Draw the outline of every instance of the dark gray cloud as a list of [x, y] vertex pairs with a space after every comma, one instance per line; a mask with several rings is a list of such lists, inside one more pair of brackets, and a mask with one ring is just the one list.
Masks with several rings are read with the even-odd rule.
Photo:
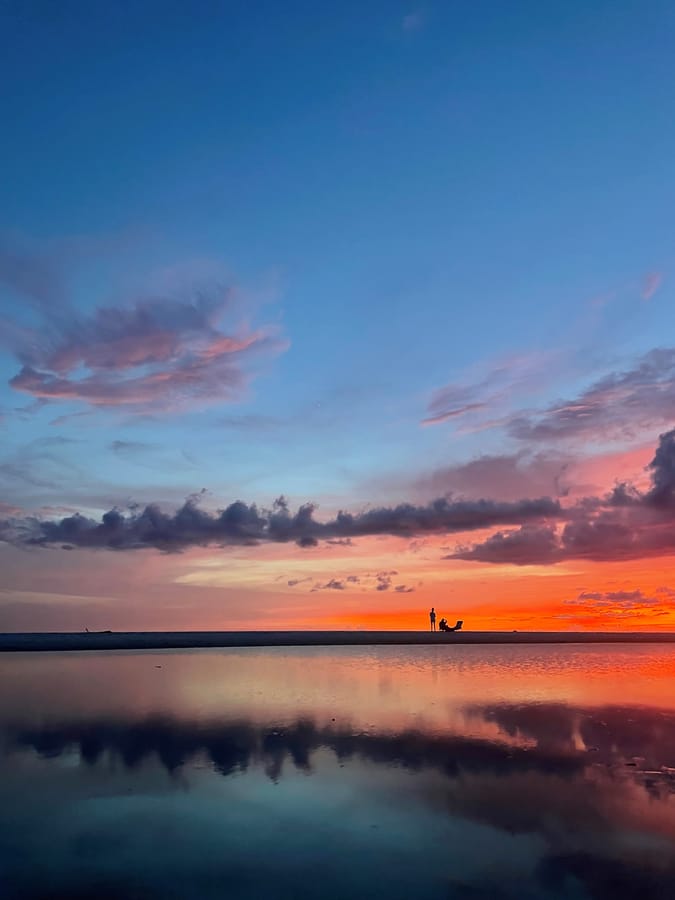
[[457, 559], [496, 563], [523, 564], [532, 564], [534, 559], [539, 564], [551, 564], [563, 558], [554, 526], [544, 525], [527, 525], [511, 531], [499, 531], [489, 537], [482, 543], [467, 547], [460, 547], [444, 559]]
[[675, 553], [675, 430], [661, 435], [654, 457], [648, 468], [651, 475], [651, 488], [642, 493], [630, 485], [619, 485], [604, 498], [588, 498], [564, 509], [561, 519], [565, 521], [560, 529], [551, 523], [523, 522], [517, 530], [502, 529], [476, 545], [458, 548], [446, 558], [521, 565], [549, 564], [568, 559], [587, 559], [599, 561], [646, 558]]
[[319, 521], [314, 517], [316, 507], [309, 502], [292, 513], [285, 498], [279, 498], [268, 510], [238, 500], [214, 515], [200, 508], [197, 497], [190, 497], [174, 514], [166, 513], [153, 503], [143, 509], [124, 512], [116, 508], [106, 512], [99, 521], [78, 514], [58, 520], [31, 518], [0, 521], [0, 539], [13, 543], [39, 545], [55, 545], [66, 544], [79, 547], [123, 549], [155, 548], [167, 551], [178, 551], [188, 546], [256, 544], [262, 542], [294, 542], [310, 548], [323, 540], [348, 539], [374, 535], [411, 536], [422, 533], [448, 533], [561, 516], [560, 503], [549, 498], [511, 502], [500, 502], [484, 500], [451, 502], [442, 498], [424, 506], [404, 504], [394, 507], [381, 507], [354, 514], [341, 511], [333, 520]]
[[313, 591], [330, 590], [338, 590], [340, 591], [345, 590], [345, 582], [334, 578], [324, 583], [316, 583], [311, 590]]
[[[354, 575], [356, 574], [335, 576], [326, 582], [314, 582], [310, 592], [325, 590], [341, 590], [358, 588], [362, 591], [375, 591], [382, 592], [390, 590], [400, 593], [414, 592], [415, 588], [404, 584], [394, 584], [393, 576], [399, 575], [398, 571], [394, 570], [375, 574]], [[293, 579], [287, 582], [289, 587], [293, 587], [307, 581], [312, 580], [309, 578]]]

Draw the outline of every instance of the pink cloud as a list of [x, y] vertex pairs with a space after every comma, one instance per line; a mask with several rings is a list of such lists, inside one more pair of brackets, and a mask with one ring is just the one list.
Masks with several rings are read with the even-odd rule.
[[439, 424], [454, 418], [466, 415], [468, 413], [487, 408], [487, 403], [479, 402], [465, 404], [456, 408], [450, 409], [440, 413], [428, 417], [422, 420], [421, 424], [424, 426]]
[[663, 273], [655, 271], [646, 274], [643, 280], [641, 292], [641, 296], [644, 301], [650, 300], [656, 293], [662, 285], [664, 278]]
[[559, 520], [565, 524], [557, 525], [542, 521], [522, 523], [519, 528], [499, 530], [484, 540], [469, 546], [460, 546], [446, 558], [493, 563], [509, 563], [517, 565], [547, 565], [566, 560], [609, 561], [650, 558], [673, 555], [675, 551], [675, 429], [661, 436], [653, 458], [648, 467], [651, 477], [649, 489], [641, 491], [629, 483], [619, 483], [607, 496], [584, 498], [563, 509]]
[[237, 311], [236, 299], [232, 291], [220, 289], [185, 302], [166, 297], [140, 300], [130, 306], [100, 308], [89, 315], [70, 313], [38, 329], [22, 334], [15, 348], [23, 367], [9, 382], [13, 388], [43, 400], [81, 401], [93, 407], [123, 407], [137, 411], [164, 411], [231, 401], [239, 398], [252, 376], [251, 367], [258, 353], [275, 354], [284, 350], [288, 344], [270, 327], [251, 330], [235, 322], [227, 327]]

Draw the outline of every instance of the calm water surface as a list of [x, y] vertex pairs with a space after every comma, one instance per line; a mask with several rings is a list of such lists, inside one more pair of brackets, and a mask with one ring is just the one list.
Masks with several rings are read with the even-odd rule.
[[58, 898], [387, 898], [606, 900], [675, 898], [675, 646], [538, 646], [533, 645], [200, 651], [6, 654], [0, 657], [0, 898]]

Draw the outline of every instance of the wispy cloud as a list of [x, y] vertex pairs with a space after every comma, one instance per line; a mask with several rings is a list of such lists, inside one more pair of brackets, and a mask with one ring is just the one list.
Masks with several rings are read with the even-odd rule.
[[126, 303], [99, 306], [92, 312], [77, 311], [69, 304], [64, 285], [54, 286], [49, 268], [40, 268], [31, 257], [0, 249], [0, 276], [14, 291], [34, 301], [40, 320], [33, 327], [12, 319], [4, 323], [2, 338], [5, 347], [17, 357], [21, 367], [9, 382], [12, 387], [42, 401], [75, 401], [96, 409], [115, 407], [134, 412], [165, 412], [229, 402], [240, 398], [252, 377], [260, 355], [278, 354], [288, 346], [275, 325], [249, 326], [237, 292], [232, 285], [207, 276], [188, 287], [178, 268], [164, 278], [162, 287]]
[[119, 407], [154, 412], [190, 408], [239, 399], [248, 380], [247, 368], [256, 352], [278, 353], [286, 347], [285, 342], [270, 329], [224, 334], [220, 321], [230, 306], [227, 293], [218, 299], [197, 298], [189, 303], [166, 299], [141, 301], [129, 309], [103, 308], [90, 317], [75, 316], [60, 329], [44, 336], [37, 331], [17, 349], [23, 367], [9, 382], [13, 388], [44, 400], [81, 401], [93, 407]]
[[623, 372], [613, 373], [603, 378], [575, 397], [552, 405], [542, 410], [514, 415], [507, 424], [507, 434], [521, 442], [553, 442], [595, 439], [633, 439], [644, 435], [645, 429], [671, 424], [673, 417], [673, 396], [675, 392], [675, 347], [653, 350], [638, 359], [634, 365]]
[[660, 288], [664, 279], [663, 273], [656, 271], [646, 273], [643, 280], [641, 292], [641, 296], [644, 301], [650, 300]]
[[551, 357], [558, 354], [531, 353], [498, 360], [485, 371], [448, 384], [435, 391], [430, 398], [426, 416], [420, 421], [423, 426], [439, 425], [445, 422], [464, 420], [473, 423], [504, 414], [506, 404], [518, 392], [540, 389], [546, 372], [551, 366]]

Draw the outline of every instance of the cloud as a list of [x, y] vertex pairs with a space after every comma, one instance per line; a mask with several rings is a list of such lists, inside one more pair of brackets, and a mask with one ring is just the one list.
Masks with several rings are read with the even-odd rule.
[[511, 454], [483, 455], [468, 462], [441, 467], [415, 480], [413, 486], [415, 493], [422, 496], [489, 496], [493, 498], [508, 499], [548, 495], [565, 496], [570, 492], [569, 472], [574, 463], [572, 456], [555, 453], [540, 453], [532, 455], [524, 451]]
[[483, 542], [469, 547], [461, 547], [451, 554], [443, 558], [448, 559], [457, 559], [496, 563], [507, 563], [515, 565], [530, 565], [536, 558], [537, 564], [550, 564], [560, 560], [561, 552], [554, 526], [535, 526], [521, 526], [518, 530], [506, 531], [498, 531]]
[[[76, 513], [59, 519], [5, 514], [0, 521], [0, 540], [18, 545], [59, 546], [129, 550], [151, 548], [173, 553], [192, 546], [229, 546], [295, 542], [302, 547], [314, 547], [321, 541], [354, 541], [361, 537], [383, 535], [412, 538], [430, 534], [443, 535], [497, 527], [497, 531], [479, 543], [459, 546], [445, 558], [520, 565], [548, 565], [567, 559], [607, 560], [646, 558], [675, 553], [675, 429], [662, 435], [648, 468], [649, 484], [643, 491], [630, 484], [618, 484], [605, 496], [589, 496], [566, 505], [551, 497], [510, 501], [489, 499], [453, 501], [442, 497], [424, 505], [404, 504], [377, 507], [354, 513], [342, 511], [329, 520], [316, 519], [316, 506], [310, 502], [292, 511], [282, 496], [268, 510], [239, 500], [214, 513], [201, 509], [204, 492], [189, 497], [175, 513], [164, 512], [156, 503], [123, 511], [114, 507], [97, 520]], [[396, 569], [373, 574], [375, 590], [390, 590]]]
[[662, 348], [653, 350], [641, 357], [633, 367], [624, 372], [611, 374], [600, 380], [576, 397], [555, 404], [542, 411], [512, 417], [507, 426], [508, 435], [522, 442], [555, 442], [572, 440], [633, 439], [647, 428], [672, 423], [675, 397], [675, 348]]
[[430, 416], [422, 420], [421, 424], [425, 426], [439, 424], [446, 421], [466, 415], [468, 413], [484, 409], [489, 405], [487, 403], [479, 402], [469, 403], [454, 407]]
[[484, 500], [451, 502], [443, 498], [423, 506], [408, 504], [370, 509], [356, 514], [340, 511], [334, 519], [322, 522], [314, 518], [316, 507], [309, 502], [292, 513], [285, 498], [279, 498], [269, 510], [237, 501], [213, 515], [199, 508], [199, 496], [192, 496], [173, 514], [165, 513], [155, 504], [125, 513], [116, 508], [106, 512], [99, 521], [78, 514], [58, 520], [32, 518], [0, 520], [0, 541], [37, 546], [60, 545], [121, 550], [152, 548], [175, 552], [190, 546], [220, 545], [249, 545], [265, 542], [294, 542], [303, 547], [315, 546], [320, 540], [348, 539], [376, 535], [412, 536], [422, 533], [450, 533], [558, 516], [561, 512], [559, 503], [549, 498], [506, 502]]
[[[336, 576], [324, 583], [314, 582], [310, 592], [325, 590], [354, 590], [383, 592], [391, 589], [398, 593], [414, 592], [415, 588], [402, 584], [393, 585], [393, 576], [400, 574], [396, 571], [392, 570], [373, 574], [354, 575], [356, 574]], [[288, 586], [293, 587], [313, 579], [310, 578], [288, 580]]]
[[101, 306], [88, 313], [69, 308], [62, 289], [50, 288], [49, 270], [30, 276], [29, 260], [22, 265], [0, 252], [0, 273], [21, 292], [35, 298], [41, 320], [34, 327], [9, 321], [3, 324], [3, 341], [16, 357], [21, 367], [8, 383], [15, 389], [43, 401], [67, 401], [84, 403], [90, 408], [120, 407], [130, 412], [164, 412], [238, 400], [252, 378], [255, 363], [261, 355], [277, 354], [287, 348], [287, 343], [271, 325], [253, 328], [242, 321], [242, 306], [233, 287], [221, 283], [213, 274], [192, 283], [188, 290], [177, 271], [159, 288], [125, 304]]
[[158, 445], [145, 442], [133, 441], [115, 440], [110, 443], [110, 449], [115, 453], [121, 455], [140, 453], [157, 449]]
[[315, 584], [312, 589], [312, 592], [316, 591], [325, 590], [337, 590], [341, 591], [345, 589], [345, 584], [343, 581], [336, 579], [332, 579], [327, 582], [323, 584], [319, 583]]
[[663, 273], [657, 271], [653, 271], [646, 274], [643, 280], [641, 292], [641, 296], [643, 300], [648, 301], [654, 296], [661, 286], [663, 282]]
[[550, 523], [522, 523], [518, 529], [500, 530], [483, 541], [471, 546], [461, 546], [445, 558], [520, 565], [546, 565], [569, 559], [584, 559], [603, 561], [648, 558], [675, 553], [675, 429], [662, 435], [650, 465], [651, 487], [642, 493], [630, 485], [619, 485], [607, 496], [586, 498], [562, 510], [562, 528]]
[[493, 410], [503, 404], [515, 391], [534, 385], [539, 388], [546, 372], [550, 371], [551, 354], [535, 353], [527, 355], [515, 356], [497, 361], [487, 372], [477, 379], [453, 382], [437, 390], [432, 394], [427, 410], [427, 416], [420, 422], [424, 427], [462, 419], [475, 420], [475, 414]]
[[[543, 387], [550, 384], [552, 379], [562, 374], [560, 368], [561, 354], [530, 354], [497, 362], [480, 378], [452, 383], [436, 391], [432, 396], [421, 424], [429, 427], [451, 422], [456, 430], [463, 433], [497, 429], [532, 453], [533, 448], [540, 445], [555, 447], [556, 455], [566, 455], [570, 446], [588, 442], [633, 441], [655, 436], [656, 430], [672, 425], [675, 396], [675, 346], [656, 347], [634, 360], [623, 370], [613, 371], [589, 384], [577, 393], [544, 406], [525, 398], [540, 396]], [[579, 374], [579, 359], [575, 364], [575, 377]]]
[[575, 620], [594, 619], [600, 617], [618, 620], [663, 617], [672, 613], [671, 601], [675, 592], [667, 588], [662, 588], [651, 595], [646, 595], [640, 589], [601, 592], [593, 591], [581, 591], [576, 598], [563, 601], [566, 606], [571, 607], [570, 612], [561, 614], [556, 617]]

